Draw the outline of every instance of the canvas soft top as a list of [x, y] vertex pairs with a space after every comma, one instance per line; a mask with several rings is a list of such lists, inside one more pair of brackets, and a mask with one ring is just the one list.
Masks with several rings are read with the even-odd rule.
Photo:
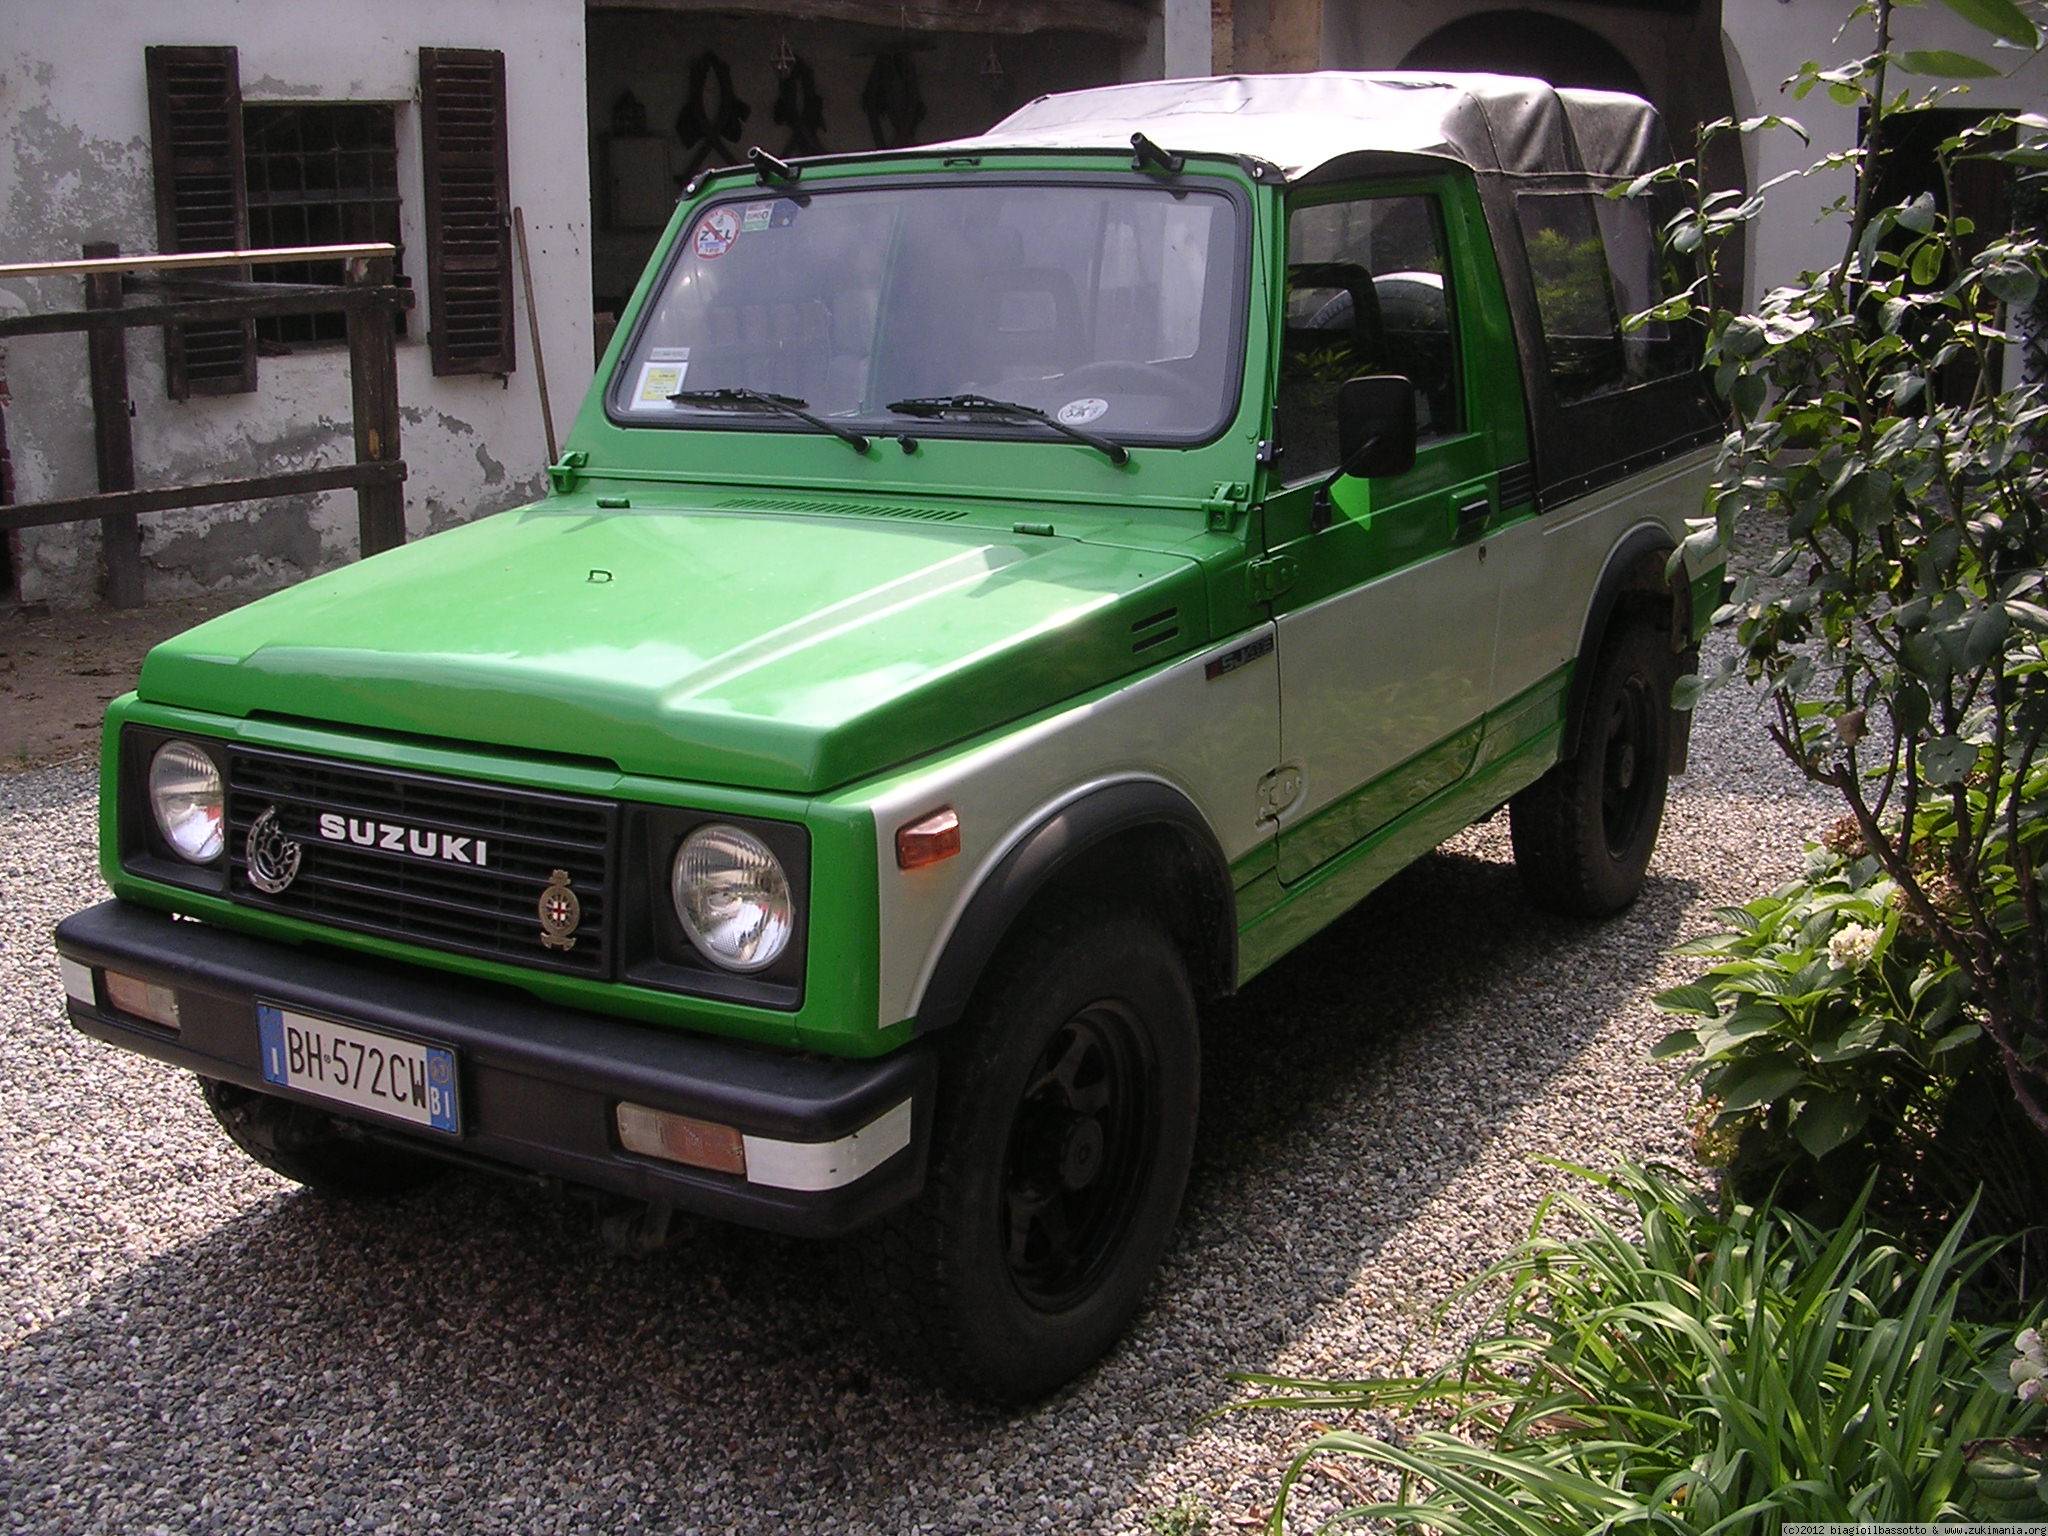
[[1169, 151], [1246, 156], [1273, 166], [1286, 182], [1308, 180], [1363, 155], [1417, 155], [1460, 162], [1482, 176], [1585, 176], [1605, 181], [1632, 177], [1667, 163], [1671, 155], [1656, 110], [1640, 97], [1614, 92], [1554, 87], [1534, 78], [1481, 73], [1332, 71], [1141, 82], [1038, 97], [978, 137], [949, 143], [948, 149], [1124, 149], [1137, 132]]

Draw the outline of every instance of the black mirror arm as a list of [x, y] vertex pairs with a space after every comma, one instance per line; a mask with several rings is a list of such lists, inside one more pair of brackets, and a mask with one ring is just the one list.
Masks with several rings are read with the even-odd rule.
[[1353, 466], [1368, 461], [1380, 444], [1381, 436], [1369, 437], [1360, 445], [1358, 451], [1328, 475], [1317, 487], [1312, 496], [1309, 520], [1309, 528], [1312, 533], [1318, 533], [1330, 527], [1334, 517], [1333, 489], [1339, 481], [1353, 473]]

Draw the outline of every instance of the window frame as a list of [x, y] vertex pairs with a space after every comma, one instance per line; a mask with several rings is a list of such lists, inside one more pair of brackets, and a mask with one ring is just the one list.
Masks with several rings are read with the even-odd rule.
[[[998, 176], [1005, 186], [1097, 186], [1148, 191], [1171, 197], [1184, 189], [1222, 195], [1231, 202], [1238, 218], [1228, 304], [1226, 390], [1219, 420], [1195, 433], [1112, 433], [1116, 441], [1128, 447], [1201, 448], [1225, 438], [1243, 409], [1253, 253], [1253, 207], [1245, 188], [1224, 176], [1185, 174], [1169, 186], [1134, 171], [984, 171], [971, 175], [925, 172], [853, 178], [769, 189], [747, 183], [720, 191], [693, 205], [675, 225], [674, 237], [654, 279], [635, 295], [638, 303], [600, 395], [607, 420], [618, 428], [647, 430], [726, 431], [815, 435], [815, 429], [779, 416], [705, 412], [698, 417], [652, 418], [621, 409], [618, 405], [629, 364], [639, 350], [662, 293], [667, 290], [689, 244], [688, 234], [715, 207], [760, 202], [767, 196], [798, 201], [872, 189], [912, 189], [930, 187], [986, 187]], [[956, 421], [879, 417], [831, 418], [863, 431], [890, 430], [893, 421], [918, 439], [1014, 442], [1042, 445], [1053, 441], [1040, 426], [989, 419]]]
[[[404, 272], [406, 207], [401, 125], [401, 102], [373, 99], [315, 99], [242, 101], [243, 180], [248, 188], [252, 139], [248, 114], [311, 110], [383, 112], [390, 129], [391, 180], [388, 197], [333, 198], [303, 203], [272, 204], [267, 201], [275, 189], [265, 189], [263, 207], [332, 208], [384, 205], [391, 209], [394, 281], [401, 286], [411, 286]], [[262, 355], [289, 355], [346, 347], [346, 334], [296, 340], [266, 335], [263, 328], [279, 321], [256, 321], [257, 346]], [[253, 281], [276, 283], [328, 282], [337, 285], [344, 281], [343, 262], [305, 264], [306, 269], [330, 265], [336, 270], [330, 278], [291, 265], [253, 269]], [[332, 242], [263, 240], [259, 245], [284, 244], [347, 243], [384, 239], [377, 235], [353, 236], [343, 233]], [[252, 241], [259, 208], [258, 194], [252, 188], [244, 192]], [[344, 317], [334, 314], [281, 318], [339, 322]], [[395, 318], [398, 337], [406, 340], [406, 315], [401, 311]]]
[[1286, 275], [1290, 264], [1292, 227], [1295, 212], [1316, 207], [1398, 197], [1418, 198], [1427, 204], [1443, 268], [1445, 313], [1451, 340], [1452, 379], [1450, 393], [1458, 412], [1457, 426], [1417, 439], [1417, 461], [1475, 433], [1470, 362], [1466, 354], [1469, 332], [1462, 322], [1457, 261], [1449, 231], [1442, 185], [1438, 180], [1401, 177], [1310, 185], [1288, 194], [1281, 204], [1281, 235], [1278, 258], [1280, 288], [1272, 308], [1271, 384], [1265, 434], [1279, 451], [1275, 491], [1294, 491], [1326, 480], [1336, 466], [1298, 471], [1287, 464], [1287, 443], [1280, 433], [1279, 408], [1287, 313]]

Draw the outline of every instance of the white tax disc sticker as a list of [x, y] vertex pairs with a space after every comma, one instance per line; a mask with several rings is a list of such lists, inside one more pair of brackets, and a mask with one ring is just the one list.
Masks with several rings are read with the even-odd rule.
[[1056, 419], [1064, 424], [1077, 426], [1089, 424], [1105, 415], [1109, 407], [1107, 400], [1097, 397], [1085, 397], [1068, 402], [1057, 411]]

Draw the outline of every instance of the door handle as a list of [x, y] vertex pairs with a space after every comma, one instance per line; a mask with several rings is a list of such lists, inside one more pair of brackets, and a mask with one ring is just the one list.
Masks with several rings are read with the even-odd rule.
[[1482, 495], [1464, 502], [1457, 507], [1456, 537], [1459, 543], [1468, 542], [1482, 531], [1491, 511], [1492, 505], [1490, 497]]

